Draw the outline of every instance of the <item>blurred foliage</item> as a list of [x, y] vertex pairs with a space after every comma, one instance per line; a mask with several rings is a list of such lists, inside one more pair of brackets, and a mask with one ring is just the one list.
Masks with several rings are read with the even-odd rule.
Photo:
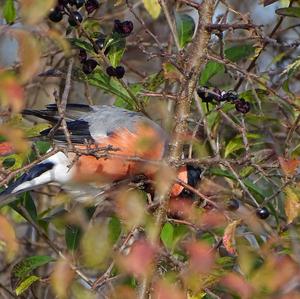
[[[203, 169], [201, 180], [195, 190], [163, 203], [160, 196], [169, 189], [175, 176], [172, 168], [162, 166], [156, 177], [145, 182], [109, 182], [110, 186], [80, 186], [90, 191], [99, 188], [95, 194], [74, 201], [68, 191], [79, 186], [44, 186], [33, 191], [17, 195], [13, 202], [0, 209], [0, 298], [84, 298], [159, 299], [264, 298], [277, 299], [300, 298], [299, 262], [300, 168], [299, 31], [300, 1], [263, 0], [260, 4], [249, 1], [220, 1], [215, 9], [214, 20], [217, 29], [209, 29], [208, 57], [197, 79], [197, 88], [203, 88], [202, 97], [195, 94], [189, 110], [187, 136], [182, 136], [187, 144], [181, 159], [190, 158]], [[53, 140], [39, 134], [53, 125], [21, 116], [23, 108], [41, 107], [51, 101], [63, 99], [69, 61], [73, 61], [69, 101], [84, 104], [104, 104], [106, 98], [118, 107], [141, 112], [162, 124], [171, 137], [176, 119], [174, 107], [180, 100], [179, 91], [188, 84], [190, 74], [184, 73], [198, 26], [196, 1], [170, 1], [144, 0], [139, 3], [134, 1], [100, 1], [96, 10], [89, 13], [86, 7], [96, 1], [73, 1], [55, 23], [49, 20], [49, 12], [65, 1], [45, 0], [4, 0], [0, 3], [2, 11], [1, 37], [8, 38], [16, 43], [17, 55], [11, 65], [0, 68], [0, 164], [1, 190], [28, 171], [27, 165], [41, 161], [53, 148]], [[118, 33], [113, 22], [117, 18], [134, 22], [133, 34]], [[124, 66], [126, 71], [124, 78], [108, 75], [107, 65], [115, 67]], [[275, 20], [270, 26], [258, 26], [267, 10]], [[83, 20], [74, 26], [68, 21], [73, 12], [81, 13]], [[87, 59], [96, 60], [95, 68], [86, 73], [83, 67]], [[237, 103], [248, 102], [250, 111], [240, 112]], [[237, 98], [231, 100], [224, 99], [229, 93]], [[83, 60], [79, 56], [80, 50], [88, 56]], [[148, 287], [145, 297], [140, 296], [144, 287]], [[160, 220], [161, 210], [167, 214]], [[174, 33], [180, 49], [175, 46]], [[237, 206], [230, 206], [233, 198]]]

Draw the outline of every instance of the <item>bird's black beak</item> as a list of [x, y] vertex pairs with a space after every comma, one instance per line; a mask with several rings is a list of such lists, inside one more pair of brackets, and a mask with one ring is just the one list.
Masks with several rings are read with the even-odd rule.
[[189, 164], [185, 167], [187, 167], [187, 171], [188, 183], [189, 185], [195, 188], [198, 184], [200, 182], [202, 170], [201, 168], [196, 166], [190, 165]]
[[[186, 165], [187, 175], [187, 182], [191, 187], [196, 188], [199, 183], [201, 179], [202, 168], [188, 164]], [[180, 196], [185, 198], [189, 198], [193, 199], [194, 197], [194, 193], [191, 191], [185, 188], [184, 188], [180, 194]]]

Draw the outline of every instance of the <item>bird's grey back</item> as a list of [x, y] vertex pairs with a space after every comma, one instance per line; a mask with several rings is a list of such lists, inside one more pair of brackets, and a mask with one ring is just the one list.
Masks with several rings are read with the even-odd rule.
[[94, 112], [90, 112], [80, 117], [80, 119], [88, 122], [90, 127], [90, 132], [93, 138], [96, 138], [100, 136], [106, 136], [120, 129], [127, 129], [132, 132], [135, 132], [136, 124], [142, 122], [149, 125], [155, 129], [161, 136], [165, 140], [167, 140], [167, 135], [165, 131], [157, 124], [153, 121], [146, 117], [140, 113], [131, 111], [121, 108], [113, 106], [92, 106]]

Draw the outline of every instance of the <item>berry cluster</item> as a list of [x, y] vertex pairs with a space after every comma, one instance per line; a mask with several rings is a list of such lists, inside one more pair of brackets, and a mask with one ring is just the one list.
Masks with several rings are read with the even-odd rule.
[[[68, 21], [71, 26], [75, 26], [82, 22], [83, 18], [80, 12], [75, 10], [71, 9], [71, 6], [76, 6], [77, 9], [81, 8], [84, 4], [87, 12], [89, 14], [96, 10], [99, 6], [99, 2], [96, 0], [58, 0], [57, 6], [51, 10], [49, 15], [49, 19], [54, 22], [60, 22], [63, 18], [63, 14], [68, 15]], [[110, 39], [123, 39], [129, 36], [133, 30], [133, 23], [127, 20], [125, 21], [115, 20], [112, 34]], [[82, 65], [82, 69], [85, 74], [91, 74], [98, 64], [96, 60], [89, 58], [85, 49], [80, 49], [79, 54], [79, 59]], [[95, 52], [104, 48], [105, 48], [104, 53], [106, 56], [109, 52], [111, 48], [109, 42], [106, 46], [106, 40], [110, 40], [104, 34], [98, 33], [95, 38], [93, 45]], [[118, 78], [119, 79], [123, 78], [125, 71], [124, 67], [120, 66], [115, 67], [109, 66], [106, 70], [106, 72], [109, 76]]]
[[203, 102], [208, 103], [217, 104], [221, 102], [229, 102], [235, 105], [235, 109], [239, 112], [245, 114], [249, 112], [251, 107], [250, 108], [250, 103], [244, 99], [239, 97], [237, 93], [233, 91], [221, 91], [215, 88], [213, 91], [208, 91], [207, 88], [199, 88], [198, 87], [197, 92], [199, 96], [202, 100]]
[[92, 59], [88, 59], [86, 51], [84, 49], [80, 49], [79, 53], [79, 57], [80, 61], [82, 64], [82, 70], [85, 74], [89, 74], [93, 72], [93, 71], [96, 67], [98, 64], [96, 60]]
[[122, 22], [118, 19], [114, 21], [114, 27], [113, 32], [120, 34], [122, 37], [126, 37], [130, 35], [133, 29], [133, 23], [130, 21], [124, 21]]
[[110, 67], [107, 67], [106, 71], [107, 75], [111, 77], [115, 77], [119, 79], [123, 78], [124, 74], [125, 74], [125, 70], [124, 67], [120, 66], [118, 66], [115, 68], [112, 66], [108, 66]]
[[54, 22], [59, 22], [63, 19], [63, 15], [67, 15], [68, 17], [68, 22], [70, 26], [76, 26], [83, 21], [83, 17], [81, 13], [78, 11], [69, 8], [74, 6], [78, 9], [80, 9], [84, 4], [86, 10], [88, 14], [90, 14], [99, 8], [99, 4], [98, 0], [59, 0], [57, 6], [52, 9], [51, 10], [48, 16], [51, 21]]

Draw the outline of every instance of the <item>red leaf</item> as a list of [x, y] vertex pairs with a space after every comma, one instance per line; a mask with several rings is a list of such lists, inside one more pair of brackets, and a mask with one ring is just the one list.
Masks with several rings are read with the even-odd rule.
[[207, 244], [198, 242], [191, 242], [186, 246], [190, 259], [189, 261], [191, 269], [199, 273], [208, 273], [212, 268], [214, 264], [214, 254], [212, 250]]
[[6, 156], [14, 153], [15, 151], [15, 149], [13, 145], [9, 142], [3, 142], [1, 143], [0, 144], [0, 156]]
[[226, 219], [223, 213], [213, 210], [211, 211], [205, 212], [200, 219], [200, 223], [199, 223], [202, 227], [203, 225], [205, 229], [219, 227], [226, 225]]
[[152, 270], [153, 262], [155, 254], [155, 250], [149, 242], [145, 240], [140, 240], [135, 242], [132, 246], [130, 253], [126, 256], [119, 257], [119, 264], [128, 272], [133, 274], [137, 276], [144, 276], [148, 274]]
[[221, 283], [228, 288], [236, 292], [241, 298], [245, 299], [252, 298], [251, 296], [253, 291], [251, 286], [245, 281], [243, 277], [237, 274], [233, 273], [228, 273], [221, 281]]
[[172, 284], [169, 283], [165, 281], [160, 281], [155, 285], [154, 290], [153, 299], [186, 299], [187, 297], [181, 290]]

